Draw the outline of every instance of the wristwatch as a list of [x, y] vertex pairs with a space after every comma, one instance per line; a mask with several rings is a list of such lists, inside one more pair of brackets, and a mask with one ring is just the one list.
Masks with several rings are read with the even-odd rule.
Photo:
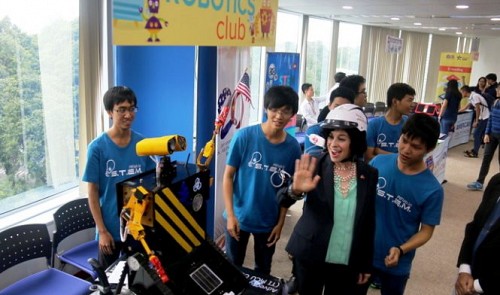
[[287, 192], [290, 198], [291, 198], [296, 201], [301, 200], [305, 197], [306, 193], [304, 192], [298, 195], [294, 194], [292, 189], [293, 185], [291, 183], [288, 187]]

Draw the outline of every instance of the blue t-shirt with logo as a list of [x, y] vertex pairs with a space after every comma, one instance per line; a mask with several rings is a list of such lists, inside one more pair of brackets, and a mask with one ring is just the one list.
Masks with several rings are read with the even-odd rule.
[[279, 205], [276, 198], [276, 194], [281, 185], [288, 185], [282, 178], [282, 171], [293, 176], [295, 165], [295, 160], [301, 157], [301, 149], [296, 139], [287, 133], [285, 141], [278, 144], [273, 144], [267, 140], [260, 124], [240, 129], [232, 138], [228, 152], [226, 164], [236, 168], [233, 184], [233, 209], [242, 230], [253, 233], [263, 233], [270, 232], [277, 223], [279, 215]]
[[155, 163], [150, 157], [138, 156], [136, 153], [136, 144], [145, 137], [133, 131], [132, 131], [130, 143], [124, 147], [120, 147], [113, 142], [106, 132], [95, 138], [88, 146], [87, 159], [87, 164], [82, 179], [83, 181], [97, 184], [99, 189], [99, 193], [101, 212], [105, 226], [116, 241], [120, 241], [120, 220], [117, 205], [117, 201], [116, 184], [135, 175], [142, 173], [155, 168]]
[[369, 164], [378, 169], [379, 173], [376, 202], [376, 227], [375, 238], [374, 267], [388, 273], [395, 275], [406, 275], [410, 273], [411, 265], [416, 250], [410, 251], [401, 257], [397, 266], [389, 268], [385, 266], [384, 259], [388, 254], [391, 247], [402, 245], [419, 231], [421, 224], [434, 226], [440, 223], [444, 194], [441, 185], [429, 169], [414, 175], [407, 175], [401, 172], [397, 165], [398, 154], [377, 155]]
[[404, 114], [401, 120], [397, 125], [389, 124], [384, 116], [374, 118], [369, 121], [367, 131], [367, 146], [373, 148], [379, 148], [385, 151], [393, 153], [398, 153], [398, 143], [401, 133], [402, 128], [408, 117]]

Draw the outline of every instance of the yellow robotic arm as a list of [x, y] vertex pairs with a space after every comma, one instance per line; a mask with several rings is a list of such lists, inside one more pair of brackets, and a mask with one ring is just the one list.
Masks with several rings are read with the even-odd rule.
[[141, 220], [146, 210], [150, 203], [147, 197], [149, 193], [143, 186], [139, 186], [129, 199], [127, 203], [122, 209], [121, 216], [126, 222], [126, 228], [128, 232], [135, 240], [140, 241], [150, 261], [163, 283], [170, 281], [159, 259], [149, 247], [145, 239], [145, 232]]

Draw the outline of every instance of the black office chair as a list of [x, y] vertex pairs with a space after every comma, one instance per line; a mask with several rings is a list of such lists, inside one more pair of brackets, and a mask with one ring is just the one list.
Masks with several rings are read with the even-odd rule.
[[91, 228], [95, 228], [95, 223], [90, 211], [87, 198], [81, 198], [69, 202], [61, 206], [53, 215], [56, 229], [53, 234], [52, 254], [52, 267], [55, 267], [56, 257], [60, 263], [60, 269], [62, 270], [66, 264], [72, 265], [77, 268], [89, 274], [95, 279], [97, 275], [91, 266], [87, 261], [90, 258], [98, 259], [98, 241], [93, 240], [80, 244], [69, 249], [61, 249], [60, 244], [67, 238], [72, 236], [77, 233]]
[[375, 112], [375, 105], [373, 103], [367, 102], [363, 109], [363, 110], [365, 114], [368, 118], [373, 117]]
[[45, 224], [29, 224], [27, 225], [22, 225], [8, 229], [0, 233], [0, 274], [12, 267], [21, 263], [32, 260], [36, 258], [45, 258], [47, 268], [19, 280], [0, 291], [0, 295], [51, 295], [55, 294], [76, 295], [86, 295], [90, 293], [89, 288], [91, 283], [64, 272], [51, 267], [49, 265], [51, 257], [51, 243], [49, 233]]
[[296, 124], [297, 132], [304, 132], [307, 126], [307, 122], [305, 118], [300, 114], [296, 114]]
[[384, 116], [386, 111], [386, 106], [385, 102], [384, 102], [379, 101], [375, 103], [375, 104], [374, 116]]

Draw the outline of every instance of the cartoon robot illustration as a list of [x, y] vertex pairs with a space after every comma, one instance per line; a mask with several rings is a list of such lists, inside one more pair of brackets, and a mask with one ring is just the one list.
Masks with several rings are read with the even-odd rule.
[[149, 14], [143, 14], [143, 7], [139, 7], [139, 11], [146, 22], [145, 28], [149, 33], [150, 35], [147, 41], [150, 42], [159, 42], [158, 34], [162, 29], [162, 21], [166, 28], [168, 26], [168, 22], [162, 18], [155, 17], [159, 12], [160, 0], [147, 0], [148, 4]]
[[273, 11], [270, 4], [269, 0], [264, 0], [262, 7], [260, 9], [260, 19], [262, 38], [269, 38], [269, 34], [273, 32], [275, 28], [272, 28], [273, 18]]

